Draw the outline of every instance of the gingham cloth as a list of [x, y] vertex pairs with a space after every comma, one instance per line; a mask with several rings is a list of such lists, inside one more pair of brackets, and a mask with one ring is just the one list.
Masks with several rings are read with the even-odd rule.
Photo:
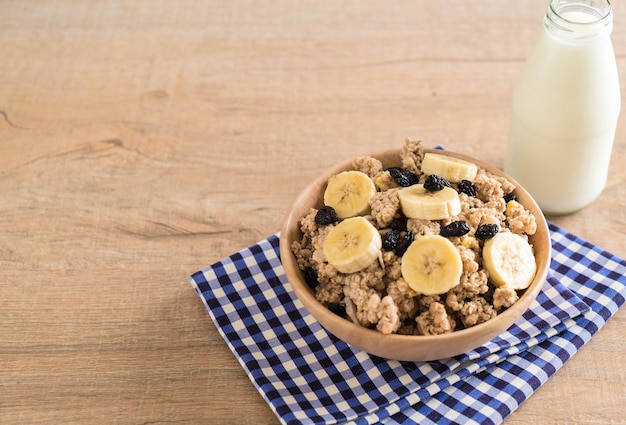
[[550, 223], [553, 251], [550, 275], [542, 291], [520, 320], [504, 333], [481, 347], [457, 357], [431, 362], [401, 362], [370, 355], [339, 340], [329, 333], [311, 316], [297, 299], [285, 277], [279, 256], [279, 235], [275, 234], [192, 275], [190, 281], [205, 304], [214, 323], [255, 386], [283, 424], [384, 423], [390, 424], [407, 423], [434, 424], [459, 423], [498, 424], [522, 403], [586, 343], [623, 304], [626, 296], [626, 261], [611, 254]]

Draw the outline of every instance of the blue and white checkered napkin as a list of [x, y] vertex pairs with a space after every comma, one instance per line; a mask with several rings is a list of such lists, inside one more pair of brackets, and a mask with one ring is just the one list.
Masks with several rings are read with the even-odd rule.
[[550, 275], [544, 289], [523, 317], [507, 331], [481, 347], [457, 357], [433, 362], [399, 362], [370, 355], [339, 340], [322, 328], [297, 299], [286, 279], [279, 257], [279, 238], [276, 234], [192, 275], [190, 281], [204, 302], [215, 325], [256, 387], [283, 424], [380, 423], [465, 423], [496, 424], [501, 422], [576, 353], [622, 305], [626, 297], [626, 261], [619, 258], [551, 224], [553, 255]]

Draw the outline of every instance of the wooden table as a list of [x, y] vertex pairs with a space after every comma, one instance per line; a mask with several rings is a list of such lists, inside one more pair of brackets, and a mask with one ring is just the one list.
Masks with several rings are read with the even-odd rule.
[[[548, 0], [516, 2], [420, 1], [176, 1], [154, 0], [95, 2], [6, 0], [0, 6], [0, 424], [106, 424], [227, 423], [274, 424], [278, 422], [212, 324], [203, 304], [186, 280], [190, 274], [277, 231], [290, 202], [311, 178], [336, 162], [363, 153], [399, 146], [406, 136], [420, 137], [428, 147], [437, 144], [503, 166], [513, 83], [538, 35]], [[505, 424], [591, 424], [624, 423], [626, 390], [626, 313], [623, 309], [552, 379], [506, 420]], [[594, 204], [571, 216], [552, 218], [554, 222], [620, 256], [626, 257], [626, 120], [620, 120], [607, 188]], [[622, 84], [626, 88], [626, 6], [615, 1], [614, 43]]]

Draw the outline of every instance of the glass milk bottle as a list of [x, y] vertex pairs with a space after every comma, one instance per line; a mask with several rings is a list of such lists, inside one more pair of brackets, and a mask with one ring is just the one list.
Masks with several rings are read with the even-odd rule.
[[600, 195], [606, 183], [611, 152], [621, 103], [619, 83], [614, 51], [610, 37], [613, 14], [608, 0], [551, 0], [544, 21], [544, 31], [525, 65], [514, 90], [510, 132], [505, 171], [529, 191], [546, 214], [567, 214], [583, 208]]

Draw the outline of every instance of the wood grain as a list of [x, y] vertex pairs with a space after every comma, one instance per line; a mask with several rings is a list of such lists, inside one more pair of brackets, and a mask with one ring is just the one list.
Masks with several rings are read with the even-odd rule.
[[[378, 2], [353, 0], [288, 2], [211, 0], [103, 2], [7, 0], [0, 3], [0, 408], [0, 424], [172, 423], [274, 424], [278, 422], [212, 324], [204, 307], [187, 282], [187, 275], [277, 231], [292, 199], [312, 178], [335, 163], [358, 154], [398, 147], [406, 136], [421, 138], [428, 146], [439, 144], [501, 167], [504, 159], [512, 90], [517, 75], [539, 32], [547, 0], [519, 2], [411, 1]], [[504, 423], [583, 424], [625, 423], [626, 371], [625, 312], [621, 311], [561, 370]], [[558, 224], [620, 256], [626, 257], [626, 168], [626, 122], [619, 123], [607, 188], [593, 205], [571, 216], [552, 218]], [[623, 88], [626, 84], [626, 7], [615, 1], [614, 45]]]

